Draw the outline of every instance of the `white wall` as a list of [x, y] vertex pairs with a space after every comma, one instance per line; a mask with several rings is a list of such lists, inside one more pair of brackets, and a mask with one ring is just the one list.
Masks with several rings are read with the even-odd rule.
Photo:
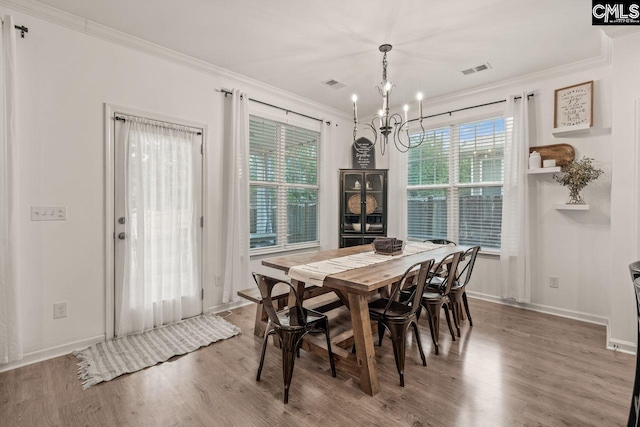
[[[221, 155], [224, 138], [225, 99], [218, 88], [237, 88], [248, 91], [251, 97], [332, 122], [332, 158], [322, 164], [332, 173], [341, 165], [342, 155], [349, 145], [348, 119], [340, 113], [289, 94], [279, 95], [276, 90], [248, 79], [219, 77], [203, 66], [198, 69], [152, 55], [1, 6], [0, 13], [13, 15], [16, 23], [30, 27], [26, 38], [17, 40], [18, 61], [19, 209], [20, 262], [19, 269], [21, 291], [24, 351], [31, 353], [75, 343], [79, 345], [102, 338], [105, 332], [105, 172], [104, 104], [108, 103], [201, 123], [208, 126], [206, 157], [208, 172], [206, 177], [205, 260], [205, 309], [220, 305], [222, 288], [214, 287], [214, 277], [220, 274], [222, 195]], [[67, 222], [30, 222], [30, 206], [67, 206]], [[68, 301], [68, 318], [53, 320], [53, 302]], [[337, 200], [324, 208], [337, 210]], [[322, 225], [321, 234], [328, 234], [327, 226]], [[110, 32], [96, 26], [94, 32]]]
[[[22, 316], [25, 352], [35, 352], [100, 339], [105, 332], [105, 253], [104, 102], [207, 124], [208, 130], [206, 157], [208, 170], [207, 185], [205, 308], [218, 306], [222, 290], [213, 286], [215, 276], [221, 273], [221, 150], [224, 139], [225, 98], [216, 90], [222, 87], [248, 90], [251, 97], [332, 121], [331, 153], [322, 164], [321, 188], [337, 190], [337, 169], [350, 166], [351, 121], [340, 113], [288, 94], [279, 94], [272, 88], [229, 73], [217, 74], [198, 64], [190, 66], [141, 51], [137, 42], [131, 48], [105, 40], [113, 34], [89, 22], [66, 27], [1, 6], [0, 13], [13, 15], [17, 23], [31, 28], [26, 39], [18, 39], [19, 133], [20, 272], [22, 295]], [[531, 144], [571, 143], [579, 156], [594, 157], [607, 174], [583, 193], [592, 207], [589, 212], [558, 212], [551, 205], [567, 200], [567, 191], [549, 178], [531, 177], [532, 232], [535, 237], [532, 252], [534, 277], [532, 304], [598, 322], [612, 315], [612, 336], [633, 343], [633, 312], [626, 279], [618, 270], [619, 287], [611, 287], [611, 266], [616, 270], [638, 255], [629, 256], [627, 249], [637, 247], [637, 241], [619, 247], [619, 242], [638, 239], [628, 233], [629, 222], [637, 221], [637, 215], [628, 216], [630, 196], [634, 201], [638, 186], [628, 186], [637, 166], [626, 151], [634, 148], [630, 100], [640, 97], [640, 85], [634, 77], [639, 65], [636, 56], [623, 53], [640, 45], [637, 34], [616, 42], [612, 79], [610, 67], [606, 66], [468, 96], [446, 99], [425, 108], [425, 115], [499, 99], [524, 90], [537, 94], [530, 104], [535, 113]], [[594, 128], [601, 130], [582, 137], [557, 139], [552, 137], [553, 89], [593, 79], [596, 83]], [[337, 198], [323, 207], [321, 237], [328, 248], [337, 244]], [[484, 258], [479, 263], [473, 290], [488, 295], [498, 294], [492, 274], [496, 259]], [[30, 222], [31, 205], [67, 205], [67, 222]], [[402, 215], [393, 199], [405, 193], [403, 181], [390, 180], [390, 225], [402, 230]], [[615, 118], [614, 137], [614, 200], [611, 204], [612, 136], [604, 129], [612, 125], [612, 86]], [[68, 318], [53, 321], [53, 302], [68, 301]], [[560, 276], [560, 289], [548, 288], [548, 275]], [[394, 168], [393, 160], [378, 157], [377, 166]], [[76, 30], [84, 25], [105, 37], [96, 37]], [[251, 266], [260, 271], [260, 259], [254, 256]], [[470, 118], [485, 109], [465, 112]]]
[[608, 280], [611, 287], [611, 305], [610, 342], [622, 348], [631, 349], [636, 345], [637, 329], [635, 299], [628, 269], [628, 265], [640, 258], [639, 245], [640, 234], [638, 230], [639, 212], [638, 208], [640, 187], [638, 169], [640, 165], [639, 149], [640, 141], [640, 81], [637, 76], [640, 69], [640, 31], [613, 38], [612, 78], [613, 82], [613, 136], [612, 140], [613, 182], [611, 211], [612, 215], [612, 231], [611, 274]]
[[[611, 202], [610, 198], [611, 178], [611, 74], [609, 66], [602, 66], [585, 71], [564, 73], [559, 77], [545, 78], [526, 83], [502, 84], [499, 88], [483, 90], [481, 95], [455, 96], [453, 101], [444, 97], [424, 108], [424, 116], [504, 99], [524, 92], [536, 94], [529, 101], [531, 124], [530, 142], [531, 146], [567, 143], [575, 147], [577, 159], [583, 156], [594, 158], [596, 165], [605, 170], [605, 175], [582, 192], [592, 208], [586, 212], [556, 211], [552, 205], [567, 202], [568, 190], [557, 183], [548, 175], [529, 176], [530, 200], [532, 282], [531, 303], [527, 307], [599, 323], [606, 324], [610, 311], [609, 299], [611, 235]], [[552, 135], [553, 123], [553, 95], [555, 89], [591, 80], [595, 80], [594, 127], [592, 134], [568, 138], [556, 138]], [[479, 259], [469, 292], [493, 300], [498, 300], [499, 291], [496, 272], [500, 269], [496, 256], [486, 256]], [[424, 126], [438, 126], [491, 113], [502, 114], [505, 104], [489, 106], [426, 120]], [[406, 203], [406, 182], [392, 189], [389, 217], [403, 217]], [[401, 236], [406, 231], [406, 224], [397, 221], [390, 223], [390, 234]], [[401, 168], [407, 157], [393, 152], [390, 161], [392, 170]], [[559, 276], [561, 286], [557, 289], [549, 287], [549, 276]]]

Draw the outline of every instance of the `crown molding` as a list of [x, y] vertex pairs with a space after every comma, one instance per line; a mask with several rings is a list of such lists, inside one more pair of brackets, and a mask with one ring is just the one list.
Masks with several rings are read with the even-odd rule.
[[424, 106], [432, 107], [447, 103], [466, 100], [470, 97], [484, 95], [506, 90], [515, 86], [526, 86], [561, 76], [608, 66], [611, 64], [612, 40], [604, 31], [601, 34], [601, 52], [599, 56], [555, 67], [532, 73], [504, 80], [498, 83], [493, 83], [443, 95], [426, 99], [422, 102]]
[[9, 8], [46, 21], [135, 50], [226, 80], [231, 84], [237, 84], [245, 90], [253, 89], [292, 102], [300, 104], [313, 110], [316, 115], [318, 111], [348, 120], [352, 117], [348, 113], [328, 106], [281, 89], [263, 82], [250, 78], [182, 53], [164, 47], [78, 16], [32, 0], [0, 0], [0, 4]]
[[609, 37], [613, 39], [625, 36], [629, 34], [634, 33], [640, 31], [640, 27], [636, 26], [608, 26], [603, 28], [602, 27], [602, 31]]

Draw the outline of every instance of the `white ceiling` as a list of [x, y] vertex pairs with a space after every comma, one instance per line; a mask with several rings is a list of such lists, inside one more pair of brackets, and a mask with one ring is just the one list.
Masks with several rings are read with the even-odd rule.
[[[391, 0], [384, 2], [377, 0], [135, 0], [39, 0], [46, 4], [258, 80], [349, 113], [351, 93], [358, 93], [360, 114], [376, 112], [381, 102], [375, 87], [381, 80], [381, 54], [378, 50], [379, 44], [390, 43], [395, 47], [389, 54], [389, 79], [396, 85], [391, 101], [391, 108], [413, 101], [418, 90], [428, 98], [487, 84], [600, 55], [600, 30], [591, 26], [590, 0]], [[489, 62], [493, 69], [464, 77], [458, 71]], [[332, 78], [346, 84], [346, 88], [335, 90], [320, 83]]]

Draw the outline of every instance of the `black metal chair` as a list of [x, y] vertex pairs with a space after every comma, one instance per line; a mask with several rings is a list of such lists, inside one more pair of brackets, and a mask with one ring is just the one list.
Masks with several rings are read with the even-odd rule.
[[[461, 312], [463, 304], [470, 326], [473, 326], [472, 319], [470, 313], [466, 291], [466, 287], [470, 280], [478, 253], [481, 248], [480, 246], [475, 246], [465, 251], [461, 257], [459, 266], [464, 263], [463, 267], [459, 269], [454, 282], [451, 287], [449, 294], [454, 310], [453, 316], [457, 321], [457, 333], [460, 338], [460, 320], [462, 319]], [[443, 287], [441, 283], [439, 287]]]
[[[430, 330], [434, 347], [435, 354], [439, 355], [439, 320], [441, 309], [444, 308], [446, 321], [453, 341], [456, 340], [449, 313], [450, 310], [454, 316], [454, 323], [457, 329], [459, 328], [452, 302], [449, 296], [450, 289], [455, 280], [458, 264], [463, 252], [455, 252], [444, 257], [432, 270], [435, 271], [442, 271], [442, 276], [430, 276], [423, 292], [421, 301], [421, 305], [427, 311]], [[406, 290], [401, 292], [401, 300], [405, 300], [413, 293], [413, 285]], [[418, 309], [417, 316], [419, 318], [422, 310]]]
[[[631, 404], [627, 427], [636, 427], [639, 425], [640, 411], [640, 355], [637, 355], [636, 360], [636, 373]], [[640, 260], [629, 265], [629, 267], [635, 291], [638, 322], [638, 341], [640, 344]]]
[[445, 245], [457, 245], [456, 243], [447, 239], [427, 239], [429, 240], [424, 240], [423, 243], [429, 242], [431, 243]]
[[[421, 297], [429, 273], [434, 263], [433, 259], [412, 265], [404, 274], [399, 282], [395, 283], [390, 298], [381, 298], [369, 304], [369, 312], [372, 319], [376, 320], [378, 324], [379, 347], [382, 343], [385, 329], [389, 331], [391, 337], [396, 365], [400, 378], [400, 385], [404, 388], [404, 374], [406, 341], [408, 328], [413, 325], [414, 335], [424, 367], [427, 365], [421, 342], [420, 336], [417, 326], [417, 312], [420, 308]], [[408, 281], [412, 281], [415, 285], [413, 294], [408, 297], [404, 304], [395, 300]], [[416, 279], [415, 268], [419, 268]]]
[[[276, 334], [280, 340], [282, 351], [282, 361], [284, 381], [284, 404], [288, 403], [289, 390], [291, 382], [295, 360], [304, 336], [309, 333], [318, 332], [323, 332], [326, 337], [329, 359], [332, 375], [336, 378], [336, 373], [331, 346], [328, 317], [323, 314], [310, 309], [304, 308], [298, 294], [292, 285], [284, 281], [253, 273], [254, 279], [260, 291], [263, 305], [269, 319], [265, 333], [260, 362], [257, 374], [256, 381], [260, 381], [261, 372], [263, 368], [268, 339], [271, 334]], [[290, 287], [295, 296], [295, 305], [280, 311], [275, 310], [271, 296], [274, 287], [281, 282]]]

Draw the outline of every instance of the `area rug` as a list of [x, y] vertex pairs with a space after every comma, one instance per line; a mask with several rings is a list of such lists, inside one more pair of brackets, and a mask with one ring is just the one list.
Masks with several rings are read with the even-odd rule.
[[232, 337], [240, 333], [240, 329], [218, 316], [214, 315], [202, 315], [139, 334], [125, 336], [120, 338], [95, 344], [85, 349], [73, 352], [79, 361], [79, 378], [83, 381], [82, 385], [84, 389], [127, 373], [132, 373], [168, 360], [174, 356], [186, 354], [209, 344]]

